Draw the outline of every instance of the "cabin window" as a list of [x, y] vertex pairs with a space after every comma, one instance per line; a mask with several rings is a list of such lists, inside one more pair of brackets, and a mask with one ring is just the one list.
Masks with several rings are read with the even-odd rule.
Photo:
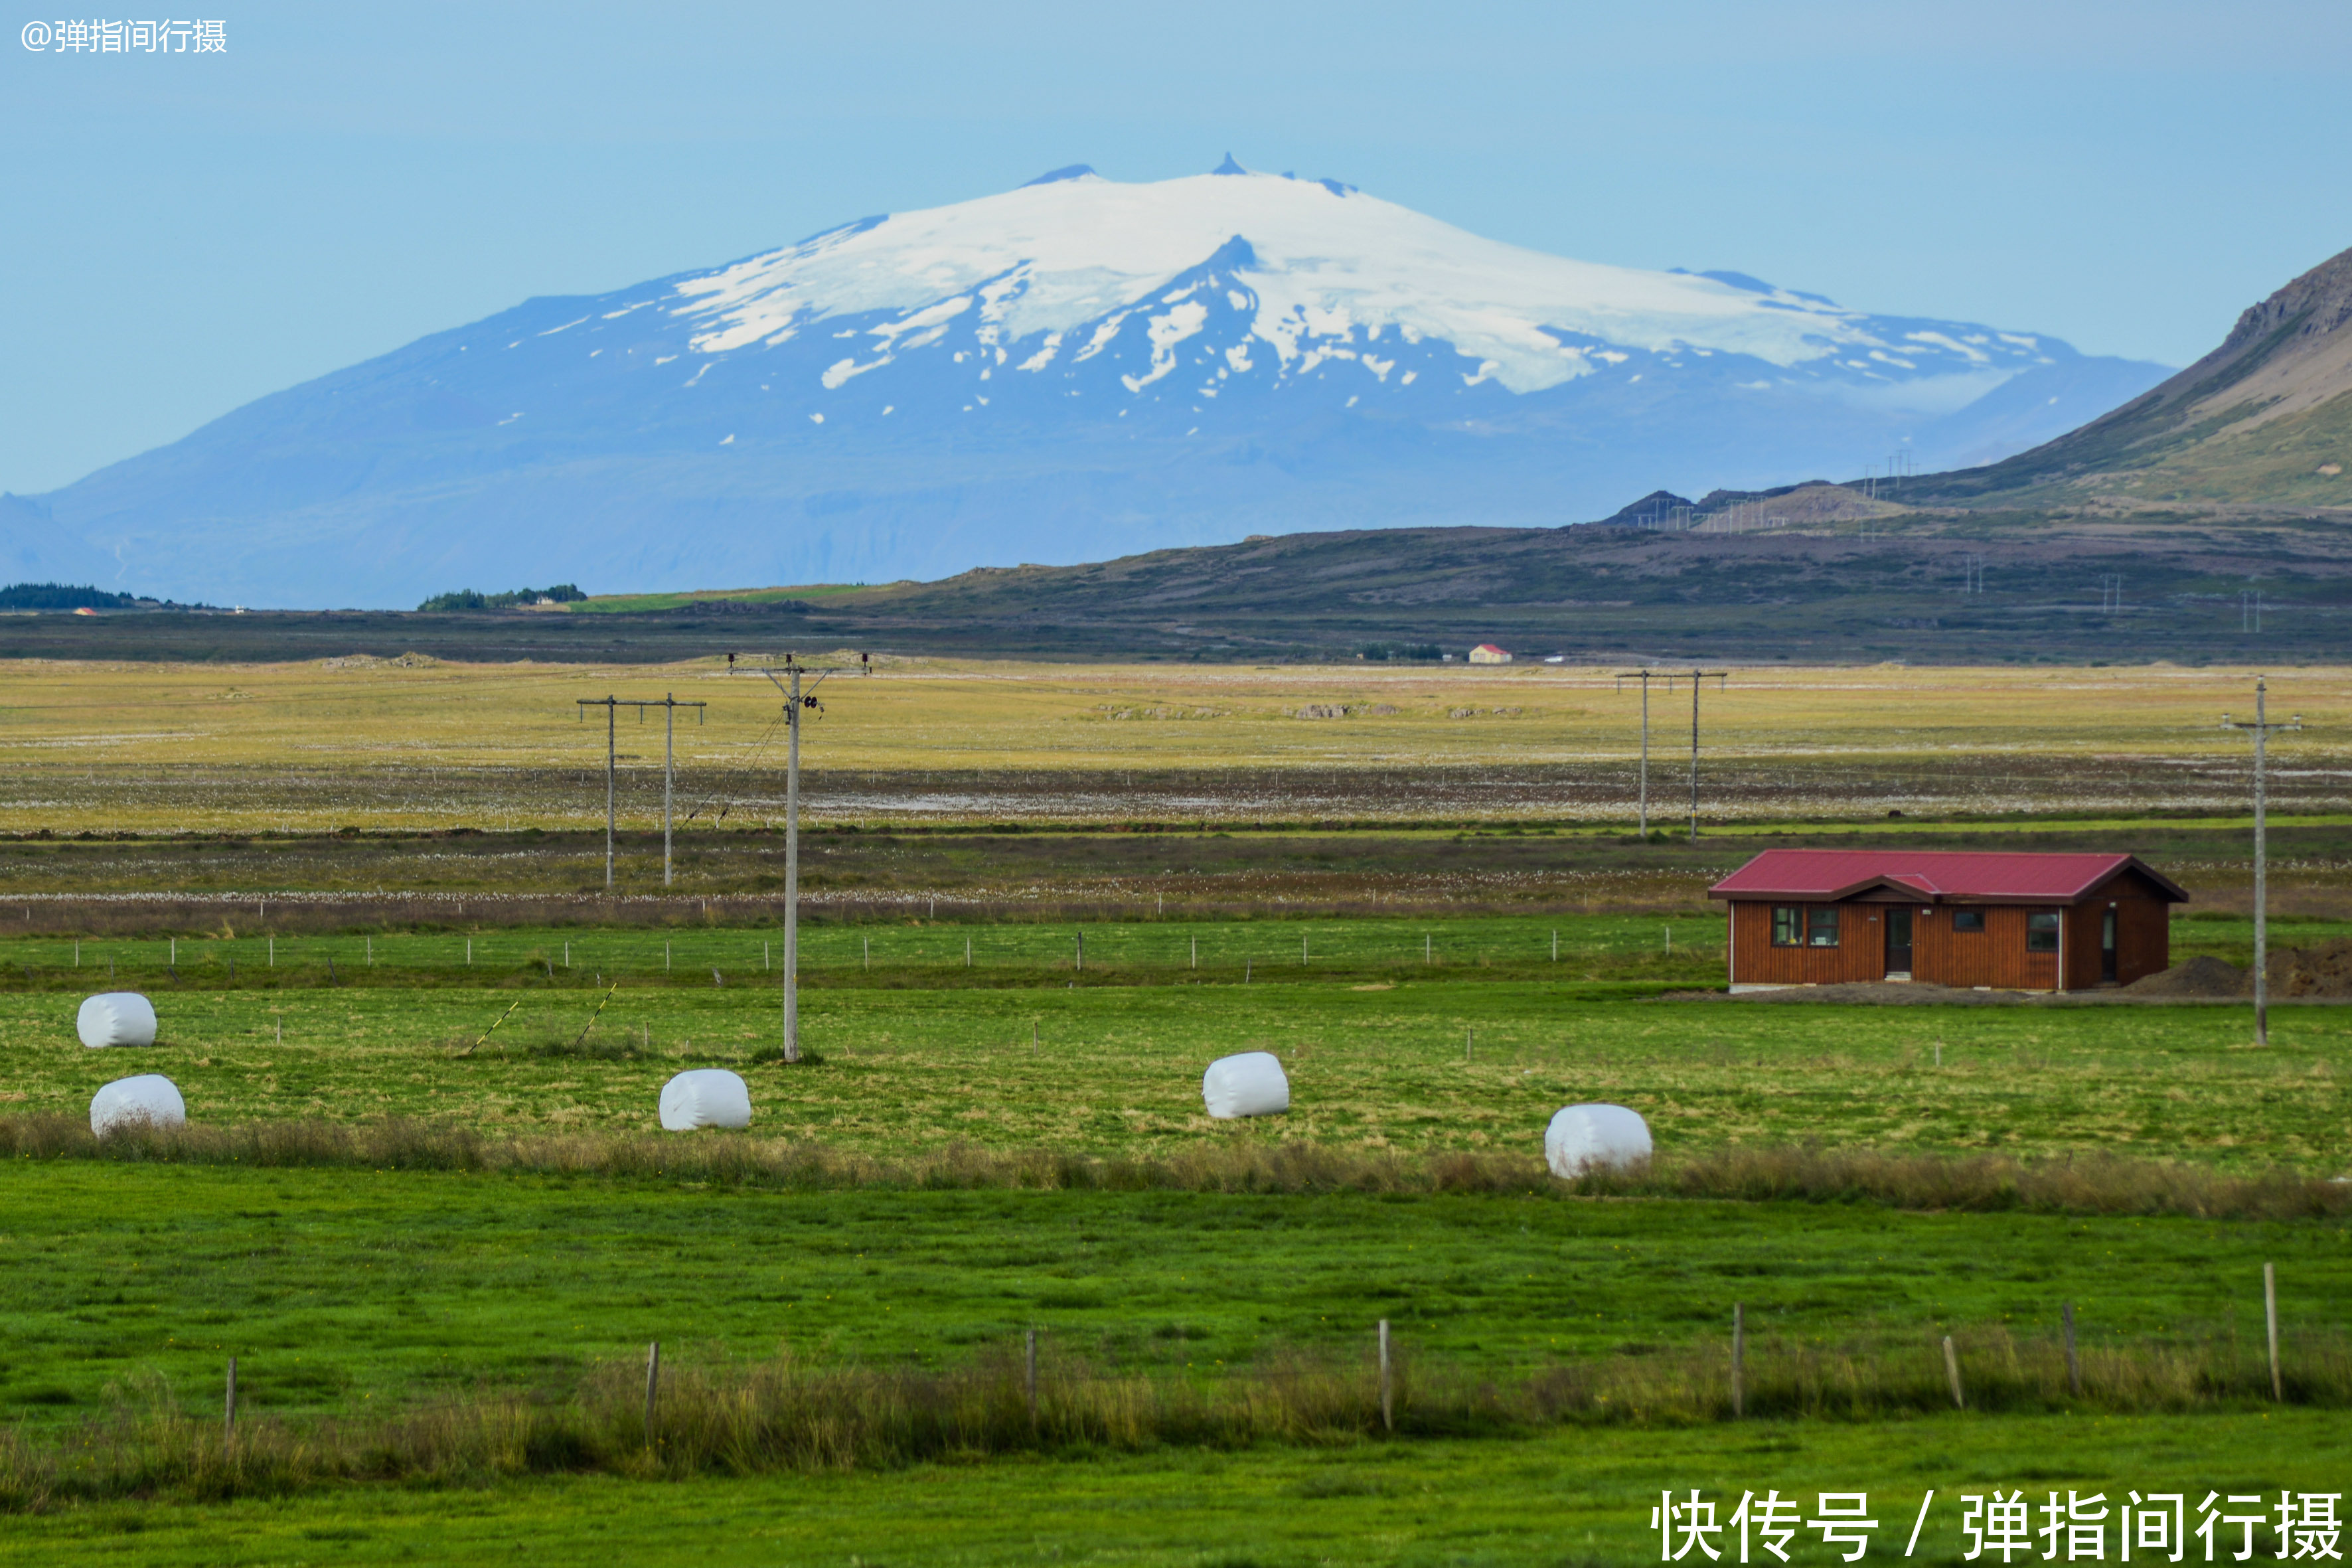
[[1985, 919], [1983, 911], [1977, 910], [1957, 910], [1953, 911], [1952, 929], [1957, 933], [1969, 932], [1981, 933], [1985, 929]]
[[1816, 906], [1809, 909], [1807, 944], [1813, 947], [1835, 947], [1839, 945], [1839, 909], [1835, 906]]
[[1771, 943], [1775, 946], [1798, 946], [1803, 943], [1803, 911], [1801, 907], [1778, 906], [1771, 910]]
[[2059, 943], [2060, 916], [2056, 910], [2034, 910], [2027, 916], [2027, 951], [2034, 952], [2056, 952]]

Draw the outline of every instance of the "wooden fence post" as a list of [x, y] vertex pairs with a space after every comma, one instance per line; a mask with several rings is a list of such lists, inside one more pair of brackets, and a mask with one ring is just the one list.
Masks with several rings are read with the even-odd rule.
[[1379, 1397], [1384, 1430], [1393, 1433], [1391, 1363], [1391, 1332], [1389, 1320], [1379, 1320], [1378, 1328]]
[[2274, 1402], [2283, 1403], [2284, 1399], [2279, 1344], [2275, 1269], [2273, 1263], [2266, 1262], [2263, 1267], [2264, 1291], [2269, 1367]]
[[1742, 1304], [1735, 1302], [1732, 1337], [1731, 1398], [1735, 1418], [1744, 1417], [1744, 1312]]
[[650, 1447], [654, 1440], [654, 1427], [660, 1363], [658, 1341], [649, 1342], [646, 1365], [645, 1407], [645, 1426], [646, 1441]]
[[2065, 1355], [2070, 1391], [2074, 1397], [2080, 1397], [2083, 1392], [2074, 1307], [2071, 1301], [2063, 1304], [2063, 1312]]
[[1962, 1384], [1952, 1336], [1945, 1335], [1942, 1342], [1942, 1350], [1951, 1394], [1956, 1408], [1965, 1409]]
[[231, 1355], [228, 1359], [226, 1371], [224, 1426], [225, 1437], [233, 1438], [236, 1421], [237, 1397], [236, 1389], [236, 1356]]

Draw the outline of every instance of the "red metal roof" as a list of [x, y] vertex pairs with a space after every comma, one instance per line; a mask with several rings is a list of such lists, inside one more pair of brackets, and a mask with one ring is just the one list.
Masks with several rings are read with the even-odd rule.
[[2189, 894], [2132, 856], [2125, 854], [1933, 851], [1874, 848], [1848, 850], [1779, 849], [1766, 850], [1710, 889], [1710, 896], [1724, 899], [1800, 898], [1826, 900], [1851, 896], [1874, 885], [1887, 884], [1917, 892], [1925, 901], [1953, 900], [2027, 902], [2069, 902], [2083, 897], [2124, 868], [2137, 869], [2172, 900], [2186, 901]]

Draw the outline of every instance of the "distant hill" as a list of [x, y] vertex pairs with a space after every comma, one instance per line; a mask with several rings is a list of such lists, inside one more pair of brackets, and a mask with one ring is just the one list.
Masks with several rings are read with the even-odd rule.
[[2222, 344], [2191, 366], [2113, 411], [2062, 437], [1987, 467], [1924, 477], [1905, 486], [1902, 498], [1914, 504], [1990, 508], [2090, 508], [2127, 513], [2157, 508], [2195, 513], [2352, 507], [2352, 249], [2347, 249], [2244, 311]]
[[595, 590], [942, 577], [980, 564], [1068, 563], [1307, 530], [1431, 525], [1541, 526], [1593, 519], [1651, 487], [1766, 486], [1862, 469], [1906, 448], [1925, 467], [1979, 461], [2025, 448], [2157, 384], [2166, 367], [2082, 354], [2046, 333], [1932, 317], [1871, 313], [1733, 271], [1643, 270], [1551, 256], [1486, 239], [1336, 181], [1247, 171], [1230, 162], [1212, 174], [1130, 184], [1066, 168], [1021, 188], [933, 209], [864, 218], [754, 256], [589, 297], [540, 298], [251, 403], [187, 436], [38, 498], [0, 497], [0, 571], [262, 606], [408, 605], [454, 586], [572, 578]]
[[[2352, 530], [2297, 519], [2262, 528], [2152, 513], [2125, 523], [2023, 513], [1997, 517], [1909, 515], [1838, 487], [1813, 485], [1763, 502], [1718, 503], [1718, 513], [1751, 512], [1770, 523], [1754, 531], [1674, 531], [1643, 527], [1364, 530], [1283, 535], [1222, 546], [1158, 551], [1082, 566], [979, 569], [936, 582], [626, 597], [569, 605], [427, 614], [340, 613], [0, 617], [0, 657], [277, 659], [418, 652], [456, 659], [641, 663], [735, 652], [761, 657], [856, 647], [887, 653], [1237, 662], [1384, 660], [1495, 642], [1524, 659], [1690, 661], [1737, 666], [1893, 660], [1975, 664], [2147, 660], [2352, 661]], [[2258, 631], [2249, 595], [2263, 596]]]
[[562, 607], [498, 609], [488, 595], [451, 595], [435, 607], [483, 603], [467, 613], [12, 617], [0, 622], [0, 657], [289, 658], [352, 652], [631, 662], [711, 654], [858, 647], [903, 652], [1228, 661], [1379, 658], [1495, 641], [1523, 657], [1760, 663], [1906, 659], [1955, 663], [2352, 659], [2352, 252], [2345, 253], [2249, 310], [2213, 354], [2105, 416], [2000, 464], [1865, 484], [1817, 481], [1690, 498], [1659, 488], [1587, 526], [1364, 528], [1286, 532], [1214, 546], [1146, 550], [1084, 564], [978, 568], [932, 581], [608, 596]]

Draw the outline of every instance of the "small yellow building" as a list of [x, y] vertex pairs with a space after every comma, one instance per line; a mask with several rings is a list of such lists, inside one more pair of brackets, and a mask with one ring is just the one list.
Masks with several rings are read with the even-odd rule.
[[1469, 664], [1501, 665], [1512, 662], [1513, 656], [1507, 651], [1491, 644], [1481, 644], [1472, 649], [1467, 656]]

